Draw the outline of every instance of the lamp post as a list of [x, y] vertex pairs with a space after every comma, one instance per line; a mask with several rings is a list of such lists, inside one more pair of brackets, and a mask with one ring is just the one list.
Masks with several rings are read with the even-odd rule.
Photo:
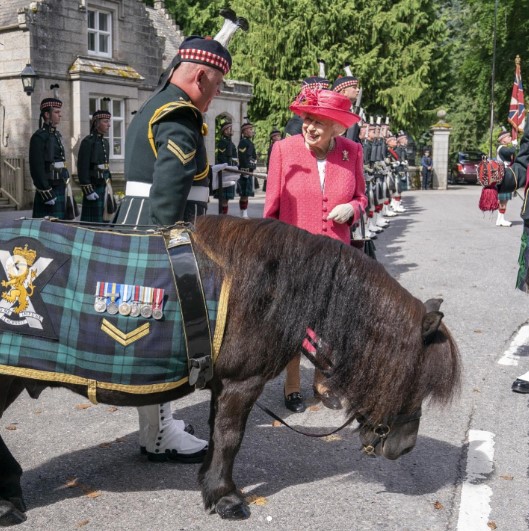
[[29, 96], [33, 93], [37, 76], [31, 65], [29, 62], [22, 71], [20, 75], [25, 93]]

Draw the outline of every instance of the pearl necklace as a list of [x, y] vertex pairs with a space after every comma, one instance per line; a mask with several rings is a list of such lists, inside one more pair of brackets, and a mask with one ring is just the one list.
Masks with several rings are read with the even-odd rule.
[[328, 147], [323, 156], [319, 156], [315, 154], [316, 159], [319, 160], [325, 160], [327, 157], [328, 153], [332, 151], [334, 149], [335, 143], [334, 138], [332, 138], [330, 142]]

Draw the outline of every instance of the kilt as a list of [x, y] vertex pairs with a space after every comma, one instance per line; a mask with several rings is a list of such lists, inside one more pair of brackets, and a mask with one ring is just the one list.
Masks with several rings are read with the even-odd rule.
[[518, 262], [519, 266], [516, 283], [516, 288], [525, 292], [529, 292], [529, 248], [528, 244], [529, 240], [529, 222], [525, 221], [522, 234]]
[[246, 176], [241, 176], [237, 182], [237, 192], [239, 196], [244, 197], [254, 197], [253, 176], [244, 177]]
[[499, 201], [507, 201], [512, 199], [512, 194], [511, 192], [508, 192], [504, 193], [498, 193], [498, 197]]
[[65, 197], [65, 182], [61, 180], [62, 181], [57, 181], [57, 185], [51, 187], [56, 197], [56, 201], [54, 205], [47, 205], [38, 192], [35, 193], [32, 217], [35, 218], [54, 217], [60, 219], [65, 219], [65, 213], [66, 204]]
[[93, 189], [98, 196], [98, 199], [92, 201], [83, 197], [81, 216], [80, 220], [87, 222], [96, 222], [100, 223], [104, 222], [103, 218], [105, 195], [106, 185], [104, 181], [99, 185], [93, 185]]
[[[162, 235], [138, 231], [127, 235], [99, 228], [94, 230], [47, 220], [17, 220], [5, 226], [0, 234], [0, 278], [13, 281], [13, 263], [22, 271], [23, 255], [29, 264], [33, 263], [26, 276], [26, 283], [33, 284], [25, 296], [28, 302], [24, 311], [19, 311], [22, 305], [20, 295], [17, 301], [9, 300], [9, 285], [0, 296], [0, 374], [9, 374], [41, 380], [51, 380], [129, 392], [138, 394], [159, 392], [178, 387], [188, 381], [187, 354], [180, 307], [169, 259]], [[121, 284], [153, 289], [163, 288], [163, 315], [161, 319], [110, 312], [110, 307], [97, 312], [96, 295], [104, 295], [104, 290], [97, 291], [98, 283], [105, 283], [105, 289]], [[220, 291], [217, 279], [201, 278], [212, 337], [217, 323], [217, 302]]]
[[[222, 195], [223, 199], [230, 200], [235, 198], [235, 184], [234, 186], [230, 186], [225, 188], [223, 188], [223, 192]], [[219, 197], [219, 189], [215, 190], [213, 194], [214, 198], [218, 199]]]

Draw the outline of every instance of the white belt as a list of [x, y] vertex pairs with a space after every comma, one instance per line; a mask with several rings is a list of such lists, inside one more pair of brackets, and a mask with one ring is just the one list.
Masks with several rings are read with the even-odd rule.
[[209, 188], [205, 186], [192, 186], [188, 196], [187, 200], [202, 202], [208, 202], [209, 198]]
[[98, 166], [97, 164], [97, 169], [103, 170], [107, 170], [109, 167], [109, 165], [107, 164], [99, 164]]
[[61, 169], [65, 167], [65, 163], [62, 161], [58, 161], [60, 162], [54, 162], [53, 164], [53, 168], [56, 169]]
[[[149, 194], [152, 184], [135, 181], [127, 181], [125, 193], [127, 196], [144, 197], [149, 197]], [[191, 188], [189, 195], [188, 194], [187, 200], [204, 202], [208, 202], [209, 196], [209, 188], [204, 186], [196, 186]]]
[[152, 183], [147, 183], [135, 181], [127, 181], [126, 186], [125, 192], [126, 196], [145, 197], [149, 197], [149, 194]]

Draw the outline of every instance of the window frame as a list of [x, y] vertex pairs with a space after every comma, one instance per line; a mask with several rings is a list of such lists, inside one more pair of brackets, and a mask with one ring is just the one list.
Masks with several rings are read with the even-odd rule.
[[[88, 54], [100, 57], [111, 58], [113, 57], [113, 12], [95, 8], [87, 8], [87, 44]], [[100, 30], [99, 27], [100, 15], [104, 15], [108, 16], [108, 30]], [[104, 52], [100, 51], [100, 36], [104, 36], [108, 38], [108, 52]], [[91, 13], [94, 13], [95, 28], [89, 27], [89, 18]], [[90, 35], [95, 35], [94, 42], [95, 48], [94, 50], [90, 49], [90, 42], [89, 44]]]

